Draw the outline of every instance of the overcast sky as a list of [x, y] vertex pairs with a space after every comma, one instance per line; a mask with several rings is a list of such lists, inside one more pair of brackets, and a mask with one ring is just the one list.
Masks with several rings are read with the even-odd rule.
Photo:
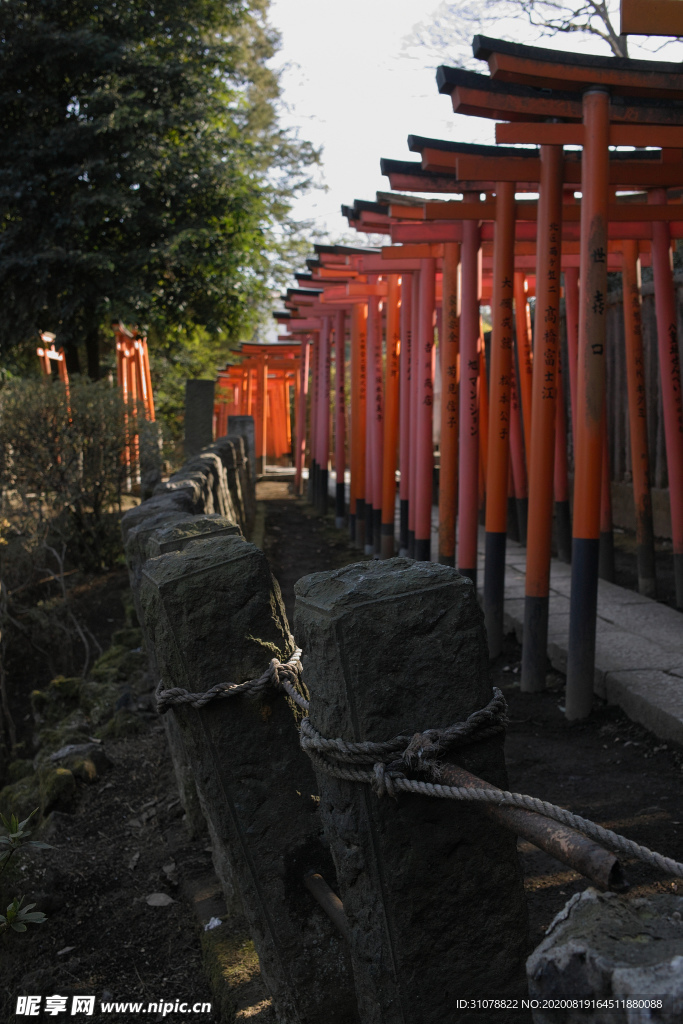
[[428, 57], [415, 59], [402, 53], [403, 41], [418, 20], [424, 20], [438, 4], [433, 2], [422, 5], [412, 0], [344, 0], [343, 4], [322, 0], [272, 0], [269, 20], [282, 34], [282, 47], [276, 63], [286, 68], [282, 77], [285, 106], [283, 124], [297, 127], [302, 137], [323, 148], [323, 177], [329, 191], [317, 191], [302, 200], [294, 209], [297, 217], [313, 219], [334, 236], [349, 230], [339, 207], [356, 199], [374, 199], [376, 190], [389, 189], [388, 180], [380, 175], [379, 158], [418, 159], [407, 151], [406, 141], [408, 133], [467, 141], [493, 142], [492, 123], [452, 113], [449, 98], [437, 94], [434, 68], [425, 67]]
[[[389, 190], [388, 180], [380, 174], [379, 158], [417, 159], [407, 151], [407, 134], [472, 142], [493, 143], [493, 121], [452, 113], [449, 97], [438, 95], [434, 68], [438, 61], [432, 52], [405, 44], [417, 22], [428, 23], [440, 0], [342, 0], [271, 0], [270, 21], [282, 34], [282, 48], [273, 64], [284, 68], [282, 79], [284, 107], [282, 123], [298, 129], [301, 136], [324, 150], [321, 178], [328, 187], [328, 192], [316, 191], [298, 202], [293, 213], [300, 219], [311, 219], [334, 239], [349, 230], [340, 213], [340, 206], [361, 199], [374, 200], [376, 190]], [[609, 55], [602, 41], [575, 37], [543, 38], [518, 18], [514, 23], [499, 21], [484, 28], [490, 36]], [[632, 56], [645, 56], [635, 39], [630, 42]], [[674, 53], [660, 56], [675, 60]], [[481, 71], [487, 73], [487, 66], [481, 63]]]

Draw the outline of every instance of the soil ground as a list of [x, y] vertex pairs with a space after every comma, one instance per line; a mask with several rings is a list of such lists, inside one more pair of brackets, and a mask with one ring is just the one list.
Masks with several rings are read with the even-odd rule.
[[[49, 915], [46, 924], [0, 943], [0, 1022], [13, 1020], [17, 995], [90, 994], [118, 1000], [211, 1002], [212, 996], [201, 963], [200, 936], [187, 893], [212, 870], [206, 837], [190, 840], [183, 823], [161, 722], [143, 701], [138, 713], [142, 733], [105, 743], [112, 768], [93, 784], [83, 787], [74, 813], [53, 812], [46, 831], [55, 849], [21, 856], [13, 880], [20, 879], [21, 889]], [[520, 649], [509, 637], [503, 656], [492, 666], [492, 679], [509, 699], [511, 723], [505, 745], [511, 789], [542, 797], [605, 824], [662, 853], [683, 861], [683, 752], [661, 742], [627, 719], [619, 710], [599, 703], [588, 722], [569, 726], [562, 713], [564, 679], [549, 670], [547, 691], [535, 695], [521, 694], [518, 688]], [[302, 575], [363, 560], [344, 533], [289, 493], [287, 482], [261, 481], [257, 498], [266, 504], [266, 550], [283, 592], [288, 617], [293, 618], [293, 585]], [[572, 894], [585, 888], [587, 880], [525, 843], [520, 843], [533, 945]], [[94, 581], [90, 624], [103, 646], [123, 622], [121, 596], [125, 586], [125, 573], [112, 573], [107, 582]], [[253, 972], [245, 969], [238, 1018], [253, 1024], [273, 1024], [274, 1019]], [[639, 864], [625, 864], [633, 895], [676, 890], [676, 883]], [[148, 906], [147, 896], [162, 892], [174, 900], [166, 906]], [[98, 1019], [125, 1024], [140, 1017], [111, 1013]], [[219, 1011], [184, 1019], [220, 1021]], [[147, 1013], [147, 1021], [163, 1018]]]

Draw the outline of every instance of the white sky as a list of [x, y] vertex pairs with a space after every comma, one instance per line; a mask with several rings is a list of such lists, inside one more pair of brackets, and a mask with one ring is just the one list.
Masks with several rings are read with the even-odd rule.
[[301, 200], [294, 208], [296, 218], [314, 219], [319, 227], [334, 237], [349, 231], [340, 211], [341, 204], [351, 204], [354, 199], [374, 200], [376, 190], [389, 190], [389, 180], [380, 174], [380, 157], [419, 160], [419, 156], [408, 152], [406, 141], [408, 133], [474, 142], [493, 142], [493, 123], [452, 113], [449, 97], [438, 95], [433, 68], [424, 67], [429, 58], [413, 59], [401, 53], [403, 41], [417, 21], [426, 20], [439, 3], [435, 0], [423, 6], [413, 0], [294, 0], [272, 0], [269, 21], [282, 33], [282, 48], [275, 63], [285, 68], [282, 78], [285, 107], [282, 124], [299, 128], [300, 136], [323, 148], [323, 179], [330, 191], [316, 191]]
[[[293, 213], [297, 219], [310, 219], [334, 240], [349, 232], [347, 222], [341, 217], [340, 206], [356, 199], [374, 200], [376, 190], [389, 190], [389, 181], [380, 174], [379, 158], [418, 160], [418, 154], [409, 154], [406, 141], [408, 134], [470, 142], [494, 143], [493, 121], [452, 113], [450, 97], [439, 95], [435, 81], [435, 57], [428, 50], [406, 49], [406, 39], [417, 22], [428, 23], [440, 0], [341, 0], [271, 0], [269, 20], [282, 34], [282, 47], [273, 64], [283, 68], [283, 125], [299, 129], [300, 137], [323, 149], [321, 177], [329, 191], [316, 190], [296, 203]], [[609, 54], [607, 47], [598, 40], [567, 36], [546, 39], [517, 19], [512, 24], [508, 20], [485, 26], [486, 34], [539, 45]], [[641, 50], [636, 36], [630, 43], [632, 56], [650, 56]], [[676, 59], [673, 53], [657, 55], [664, 59]], [[480, 71], [489, 73], [483, 62]]]

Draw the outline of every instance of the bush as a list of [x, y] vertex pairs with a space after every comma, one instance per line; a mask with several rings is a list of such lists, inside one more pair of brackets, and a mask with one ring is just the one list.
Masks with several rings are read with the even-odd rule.
[[137, 416], [124, 408], [119, 391], [107, 382], [74, 381], [67, 390], [62, 384], [43, 377], [39, 380], [14, 379], [0, 389], [0, 481], [5, 507], [3, 513], [28, 544], [52, 544], [57, 552], [62, 545], [73, 563], [88, 569], [104, 568], [112, 562], [119, 550], [118, 518], [127, 472], [124, 456], [127, 427], [132, 435], [136, 430]]

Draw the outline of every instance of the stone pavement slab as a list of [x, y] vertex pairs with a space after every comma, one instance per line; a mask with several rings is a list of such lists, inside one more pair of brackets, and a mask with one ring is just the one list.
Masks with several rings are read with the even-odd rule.
[[[599, 696], [621, 707], [627, 715], [663, 739], [683, 744], [683, 616], [680, 612], [630, 590], [599, 580], [594, 690]], [[561, 673], [566, 673], [569, 629], [569, 599], [571, 587], [571, 566], [553, 559], [551, 567], [548, 654], [552, 666]], [[508, 540], [506, 556], [505, 627], [522, 640], [524, 608], [525, 552], [519, 544]], [[479, 538], [478, 591], [483, 593], [484, 533], [482, 529]]]

